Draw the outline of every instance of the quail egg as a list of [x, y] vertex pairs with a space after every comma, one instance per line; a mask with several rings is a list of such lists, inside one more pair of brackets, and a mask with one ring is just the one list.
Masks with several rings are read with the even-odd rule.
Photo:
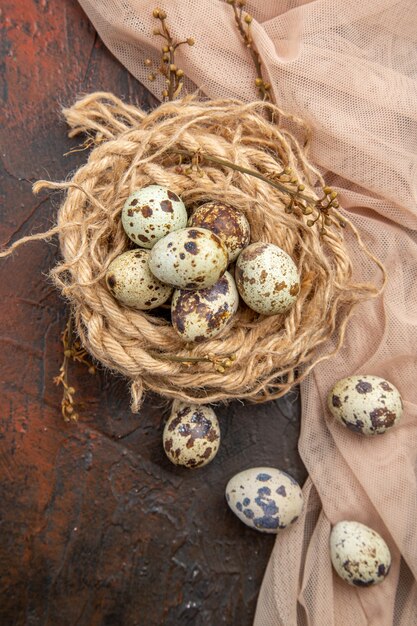
[[403, 411], [403, 403], [399, 392], [393, 384], [380, 377], [371, 375], [358, 375], [345, 378], [337, 382], [330, 391], [328, 395], [328, 407], [333, 416], [343, 425], [354, 432], [365, 435], [383, 434], [397, 423], [401, 418]]
[[237, 260], [235, 277], [239, 293], [247, 305], [256, 312], [265, 315], [275, 315], [287, 311], [296, 301], [300, 288], [300, 283], [297, 269], [293, 259], [283, 250], [274, 244], [258, 242], [251, 244], [242, 251]]
[[123, 304], [142, 310], [146, 310], [155, 308], [167, 301], [172, 292], [172, 287], [162, 283], [150, 272], [148, 265], [149, 251], [142, 249], [134, 249], [126, 252], [115, 258], [110, 264], [106, 274], [106, 283], [109, 290], [116, 299]]
[[382, 582], [389, 572], [391, 561], [391, 557], [389, 549], [382, 537], [375, 531], [363, 524], [355, 521], [340, 521], [333, 527], [330, 537], [330, 551], [332, 564], [338, 575], [350, 585], [360, 587], [367, 587]]
[[239, 297], [233, 277], [226, 271], [223, 276], [211, 287], [205, 289], [192, 291], [186, 290], [175, 290], [172, 301], [171, 310], [172, 325], [182, 339], [188, 342], [200, 342], [213, 337], [220, 333], [229, 322], [238, 308]]
[[122, 225], [129, 238], [140, 247], [152, 248], [157, 241], [169, 233], [184, 228], [187, 224], [188, 215], [184, 203], [175, 193], [160, 185], [151, 185], [134, 191], [128, 198], [122, 210]]
[[229, 262], [235, 261], [239, 254], [250, 242], [250, 225], [245, 215], [240, 211], [228, 204], [217, 201], [211, 201], [200, 206], [194, 211], [189, 220], [189, 226], [205, 228], [215, 233], [223, 242], [227, 249], [229, 257]]
[[215, 413], [212, 408], [202, 405], [178, 403], [166, 423], [163, 433], [163, 445], [166, 455], [172, 463], [190, 468], [197, 468], [206, 465], [216, 456], [220, 443], [220, 427]]
[[287, 473], [275, 468], [267, 467], [257, 467], [245, 470], [237, 474], [230, 479], [226, 487], [226, 499], [230, 508], [240, 520], [248, 526], [262, 532], [269, 533], [276, 533], [285, 528], [296, 521], [301, 513], [303, 506], [303, 497], [301, 489], [297, 482]]
[[171, 233], [156, 243], [150, 254], [149, 265], [151, 272], [161, 281], [181, 289], [202, 289], [210, 287], [216, 283], [226, 270], [228, 259], [227, 251], [223, 243], [214, 233], [202, 228], [185, 228]]

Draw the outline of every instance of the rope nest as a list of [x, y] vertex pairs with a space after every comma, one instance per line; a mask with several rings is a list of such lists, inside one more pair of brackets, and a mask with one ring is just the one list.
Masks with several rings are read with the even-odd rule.
[[[316, 227], [307, 226], [305, 216], [285, 213], [289, 196], [262, 180], [218, 164], [202, 160], [202, 168], [179, 168], [178, 150], [217, 157], [258, 172], [271, 179], [286, 166], [291, 167], [309, 195], [318, 199], [313, 186], [324, 183], [293, 135], [283, 126], [266, 121], [265, 110], [282, 121], [285, 114], [272, 104], [259, 102], [247, 104], [237, 101], [198, 101], [192, 98], [166, 103], [149, 113], [122, 102], [111, 94], [97, 93], [84, 98], [63, 112], [71, 128], [70, 136], [87, 133], [87, 145], [93, 147], [86, 164], [75, 173], [71, 181], [63, 183], [38, 182], [34, 190], [46, 187], [68, 190], [59, 212], [57, 227], [48, 234], [59, 232], [63, 261], [52, 270], [53, 279], [71, 305], [78, 334], [84, 346], [102, 365], [129, 378], [132, 384], [132, 409], [138, 411], [144, 391], [151, 390], [174, 399], [203, 403], [243, 398], [258, 402], [280, 397], [309, 373], [316, 363], [332, 353], [323, 346], [330, 337], [336, 337], [336, 345], [340, 347], [347, 321], [355, 304], [361, 300], [379, 294], [378, 289], [372, 285], [354, 282], [348, 248], [341, 229], [331, 229], [324, 238]], [[107, 290], [104, 277], [110, 262], [131, 245], [122, 228], [120, 216], [124, 202], [134, 189], [154, 183], [166, 186], [179, 195], [189, 209], [209, 200], [224, 200], [244, 212], [250, 222], [252, 241], [272, 242], [286, 251], [295, 261], [301, 277], [301, 293], [295, 305], [287, 314], [265, 317], [257, 315], [242, 303], [232, 322], [220, 335], [202, 344], [184, 344], [164, 315], [130, 309], [118, 303]], [[215, 365], [229, 360], [235, 357], [232, 365], [222, 373]], [[353, 226], [346, 220], [348, 227], [370, 257]], [[291, 125], [300, 121], [290, 118]]]

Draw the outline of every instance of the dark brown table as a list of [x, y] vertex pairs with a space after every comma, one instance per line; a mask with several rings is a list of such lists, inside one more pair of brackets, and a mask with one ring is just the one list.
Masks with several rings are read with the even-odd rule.
[[[224, 485], [233, 474], [252, 465], [273, 465], [287, 470], [301, 482], [306, 476], [296, 452], [300, 403], [296, 392], [279, 401], [255, 407], [238, 402], [218, 409], [224, 442], [214, 463], [194, 472], [171, 466], [161, 447], [161, 432], [166, 410], [160, 398], [149, 396], [140, 415], [131, 415], [127, 382], [101, 370], [92, 378], [81, 365], [71, 369], [81, 417], [77, 424], [64, 424], [60, 412], [60, 390], [52, 384], [62, 359], [60, 335], [66, 320], [66, 307], [46, 277], [59, 255], [56, 239], [47, 244], [33, 243], [0, 263], [1, 489], [0, 574], [0, 626], [178, 626], [251, 625], [263, 573], [274, 539], [246, 528], [227, 508], [224, 498]], [[148, 108], [156, 104], [151, 95], [110, 55], [75, 0], [4, 0], [1, 9], [1, 98], [0, 241], [3, 246], [24, 235], [44, 230], [52, 224], [62, 196], [46, 194], [32, 196], [31, 184], [40, 177], [60, 181], [87, 158], [84, 152], [65, 155], [77, 143], [68, 139], [59, 106], [73, 103], [77, 95], [95, 90], [108, 90], [127, 100]]]

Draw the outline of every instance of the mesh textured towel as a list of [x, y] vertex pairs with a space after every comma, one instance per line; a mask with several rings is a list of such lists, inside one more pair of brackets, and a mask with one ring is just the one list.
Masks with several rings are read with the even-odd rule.
[[[417, 435], [417, 3], [413, 0], [268, 0], [249, 0], [246, 10], [254, 16], [253, 35], [279, 106], [308, 120], [314, 130], [311, 156], [330, 184], [339, 192], [340, 200], [367, 243], [388, 268], [389, 280], [383, 297], [360, 305], [348, 327], [344, 349], [332, 360], [319, 364], [302, 387], [302, 422], [299, 449], [310, 476], [304, 488], [307, 505], [299, 522], [277, 538], [259, 596], [254, 626], [308, 626], [417, 625], [417, 486], [416, 475]], [[236, 97], [247, 101], [255, 99], [254, 68], [237, 32], [229, 5], [218, 0], [167, 0], [160, 5], [167, 10], [172, 33], [179, 38], [193, 36], [197, 45], [181, 47], [178, 61], [189, 79], [189, 91], [196, 85], [209, 97]], [[326, 392], [337, 379], [356, 373], [378, 374], [392, 381], [400, 390], [405, 401], [405, 414], [400, 425], [384, 437], [362, 439], [331, 421], [325, 407]], [[154, 0], [79, 0], [108, 47], [141, 82], [147, 84], [144, 58], [158, 58], [159, 39], [152, 36]], [[387, 540], [393, 556], [392, 571], [383, 585], [368, 589], [350, 588], [333, 575], [329, 556], [328, 541], [331, 524], [342, 519], [356, 519], [376, 529]], [[362, 259], [355, 269], [360, 279], [378, 279]], [[161, 84], [150, 83], [157, 96], [161, 91]]]

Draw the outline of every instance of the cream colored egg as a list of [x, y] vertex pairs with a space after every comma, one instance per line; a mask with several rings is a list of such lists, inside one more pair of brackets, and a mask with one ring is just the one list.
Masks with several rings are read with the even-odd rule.
[[151, 185], [134, 191], [128, 198], [122, 210], [122, 224], [127, 235], [137, 245], [146, 248], [152, 248], [157, 241], [171, 232], [184, 228], [187, 224], [188, 217], [184, 203], [175, 193], [160, 185]]
[[380, 377], [371, 375], [358, 375], [345, 378], [337, 382], [330, 391], [328, 395], [328, 406], [331, 413], [341, 424], [354, 432], [365, 435], [383, 434], [397, 423], [401, 418], [403, 411], [403, 403], [398, 389], [391, 383]]
[[330, 537], [330, 551], [332, 564], [338, 575], [350, 585], [360, 587], [368, 587], [382, 582], [388, 574], [391, 563], [391, 557], [389, 549], [382, 537], [375, 531], [363, 524], [355, 521], [341, 521], [333, 527]]
[[227, 249], [229, 257], [229, 262], [233, 262], [244, 248], [250, 243], [250, 226], [246, 216], [242, 212], [230, 205], [219, 201], [212, 201], [202, 205], [195, 209], [189, 220], [189, 226], [201, 227], [209, 230], [215, 233], [223, 242]]
[[276, 533], [293, 523], [297, 520], [302, 511], [303, 505], [303, 496], [299, 484], [287, 473], [275, 468], [267, 467], [258, 467], [245, 470], [237, 474], [230, 479], [226, 487], [226, 499], [230, 508], [240, 520], [248, 526], [262, 532], [269, 533]]
[[115, 258], [109, 266], [106, 275], [106, 283], [109, 290], [116, 299], [123, 304], [142, 310], [146, 310], [155, 308], [166, 302], [172, 293], [172, 287], [162, 283], [151, 273], [148, 266], [149, 254], [149, 250], [135, 249], [126, 252]]
[[274, 244], [258, 242], [250, 245], [242, 251], [237, 260], [235, 277], [238, 290], [242, 298], [251, 309], [263, 315], [273, 315], [285, 312], [292, 307], [297, 298], [300, 288], [300, 283], [297, 268], [294, 262], [286, 252]]
[[161, 281], [181, 289], [201, 289], [210, 287], [216, 283], [226, 270], [228, 259], [227, 251], [223, 243], [213, 232], [200, 228], [187, 228], [172, 233], [160, 240], [153, 248], [150, 255], [149, 266], [153, 274]]
[[173, 327], [184, 341], [191, 342], [200, 342], [216, 336], [222, 331], [232, 318], [238, 307], [239, 297], [233, 277], [226, 271], [223, 276], [211, 287], [205, 289], [192, 291], [186, 290], [175, 290], [171, 306], [171, 317]]
[[220, 443], [220, 427], [215, 412], [209, 406], [181, 403], [177, 404], [166, 423], [163, 433], [163, 446], [166, 454], [171, 462], [191, 469], [201, 467], [209, 463], [216, 456]]

